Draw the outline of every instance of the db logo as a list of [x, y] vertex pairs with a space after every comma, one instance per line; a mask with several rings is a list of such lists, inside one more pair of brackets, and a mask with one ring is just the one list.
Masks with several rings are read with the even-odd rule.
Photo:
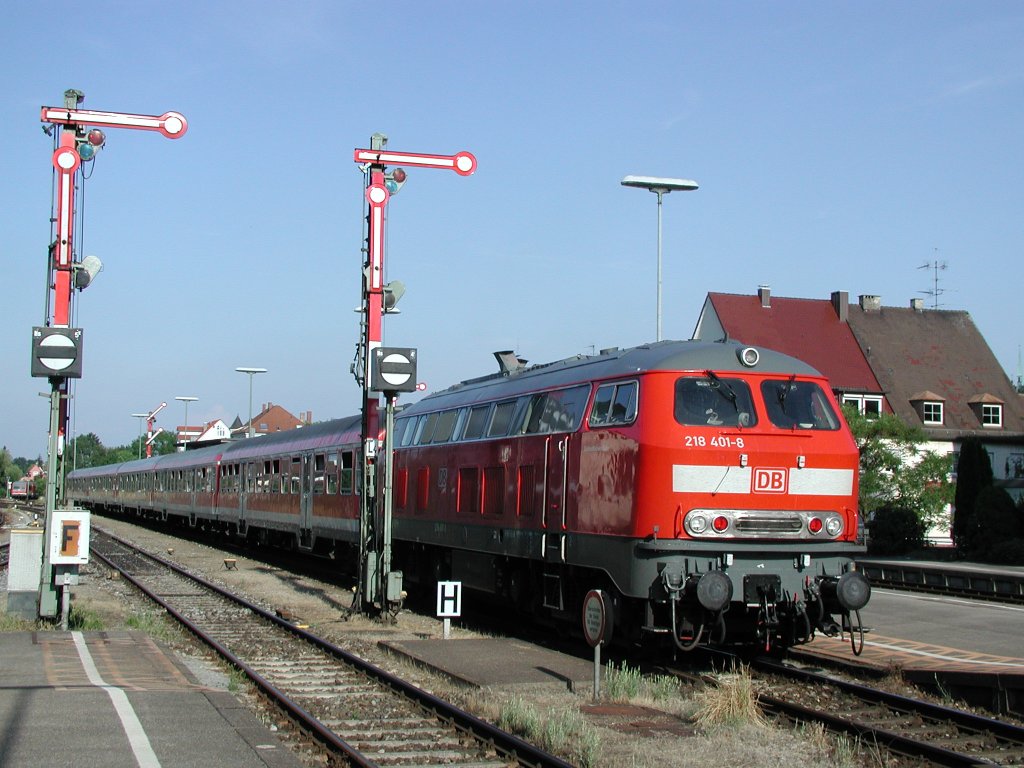
[[783, 494], [787, 492], [788, 471], [783, 468], [756, 468], [753, 473], [752, 482], [753, 484], [752, 493], [768, 493]]

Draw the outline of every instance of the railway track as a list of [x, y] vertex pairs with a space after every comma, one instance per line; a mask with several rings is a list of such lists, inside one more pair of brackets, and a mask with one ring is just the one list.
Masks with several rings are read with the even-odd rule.
[[457, 766], [479, 768], [516, 765], [557, 768], [569, 768], [569, 764], [330, 643], [276, 615], [131, 544], [93, 528], [92, 554], [122, 575], [238, 669], [277, 706], [330, 753], [355, 766]]
[[1024, 728], [1007, 722], [841, 680], [816, 672], [802, 670], [770, 660], [757, 660], [754, 665], [755, 670], [770, 676], [771, 695], [759, 693], [758, 702], [766, 712], [795, 721], [821, 723], [831, 730], [852, 735], [867, 743], [881, 744], [893, 752], [943, 766], [1024, 765]]

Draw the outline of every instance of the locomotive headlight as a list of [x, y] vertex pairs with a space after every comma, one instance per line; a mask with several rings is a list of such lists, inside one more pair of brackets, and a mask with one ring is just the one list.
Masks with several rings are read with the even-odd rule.
[[837, 517], [829, 517], [825, 524], [825, 529], [828, 535], [833, 536], [839, 535], [843, 529], [843, 522], [841, 518]]
[[737, 356], [741, 364], [747, 367], [755, 367], [759, 361], [759, 354], [758, 350], [752, 347], [745, 347], [737, 351]]
[[686, 526], [692, 535], [699, 535], [706, 531], [708, 524], [707, 518], [699, 514], [691, 515], [686, 519]]

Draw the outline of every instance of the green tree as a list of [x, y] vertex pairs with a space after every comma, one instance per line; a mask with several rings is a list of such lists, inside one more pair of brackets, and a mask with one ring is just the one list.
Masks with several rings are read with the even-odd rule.
[[967, 437], [962, 442], [957, 464], [957, 481], [954, 501], [953, 534], [954, 542], [959, 549], [966, 551], [973, 548], [972, 538], [976, 530], [975, 513], [975, 502], [983, 489], [993, 485], [994, 477], [990, 459], [980, 439], [973, 437]]
[[876, 418], [868, 418], [858, 413], [855, 408], [845, 408], [844, 413], [860, 452], [860, 509], [867, 518], [883, 507], [910, 510], [927, 529], [941, 523], [953, 495], [953, 487], [949, 477], [949, 465], [946, 456], [922, 447], [928, 438], [921, 429], [907, 425], [894, 415], [885, 413]]
[[6, 496], [8, 482], [12, 482], [19, 479], [23, 476], [24, 472], [14, 461], [6, 447], [0, 449], [0, 496]]
[[76, 468], [85, 468], [103, 465], [107, 463], [108, 450], [102, 444], [98, 436], [94, 433], [76, 436], [68, 447], [65, 454], [66, 459], [72, 457]]

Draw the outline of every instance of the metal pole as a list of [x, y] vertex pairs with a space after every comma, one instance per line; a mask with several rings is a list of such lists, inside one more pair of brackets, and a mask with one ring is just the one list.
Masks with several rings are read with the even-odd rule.
[[53, 567], [50, 561], [49, 548], [53, 527], [53, 518], [57, 503], [57, 480], [59, 472], [58, 443], [58, 435], [61, 411], [61, 388], [59, 379], [51, 378], [50, 417], [50, 430], [48, 442], [48, 472], [46, 488], [45, 513], [45, 523], [43, 543], [44, 549], [40, 588], [39, 607], [39, 616], [44, 618], [57, 616], [57, 591], [53, 582]]
[[663, 336], [662, 331], [662, 206], [663, 190], [654, 190], [657, 195], [657, 312], [656, 341], [661, 341]]
[[385, 424], [383, 510], [383, 536], [381, 560], [382, 566], [380, 571], [381, 583], [380, 593], [383, 606], [392, 596], [388, 595], [387, 582], [391, 571], [392, 549], [391, 541], [392, 535], [393, 493], [392, 495], [394, 453], [393, 448], [395, 397], [394, 393], [386, 392], [385, 397], [386, 405]]

